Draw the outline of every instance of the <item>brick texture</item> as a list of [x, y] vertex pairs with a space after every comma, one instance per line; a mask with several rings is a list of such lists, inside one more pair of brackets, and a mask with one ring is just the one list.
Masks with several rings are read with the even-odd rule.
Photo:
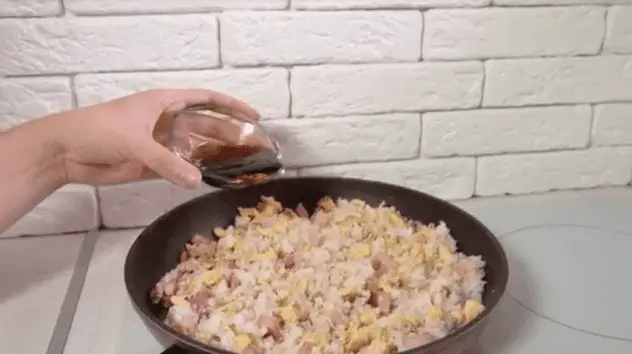
[[612, 145], [632, 145], [632, 104], [609, 104], [599, 105], [595, 107], [595, 115], [592, 134], [592, 143], [597, 146]]
[[303, 176], [320, 175], [340, 176], [373, 180], [402, 185], [428, 193], [439, 197], [452, 200], [465, 199], [472, 196], [474, 188], [474, 179], [475, 163], [474, 159], [464, 158], [452, 158], [450, 159], [432, 159], [382, 163], [371, 163], [329, 166], [304, 169], [299, 171], [299, 175]]
[[371, 161], [381, 161], [416, 158], [419, 153], [419, 139], [421, 127], [419, 114], [390, 114], [392, 115], [357, 116], [350, 116], [342, 118], [306, 118], [271, 122], [267, 125], [271, 133], [280, 143], [283, 153], [285, 163], [293, 167]]
[[55, 16], [62, 13], [62, 5], [61, 0], [0, 0], [0, 17], [32, 17]]
[[93, 74], [77, 75], [75, 80], [76, 94], [79, 105], [86, 105], [116, 98], [136, 92], [159, 87], [169, 87], [188, 88], [201, 87], [221, 91], [235, 96], [247, 102], [258, 110], [264, 119], [269, 118], [283, 118], [289, 115], [290, 96], [288, 86], [288, 71], [279, 67], [271, 69], [215, 70], [189, 72], [185, 71], [171, 72], [164, 72], [101, 74]]
[[370, 9], [393, 8], [421, 8], [444, 7], [476, 7], [489, 5], [492, 0], [346, 0], [342, 1], [338, 0], [292, 0], [292, 7], [299, 9], [319, 9], [323, 10], [342, 9]]
[[170, 69], [207, 68], [217, 66], [219, 60], [216, 17], [209, 15], [181, 15], [177, 16], [115, 17], [111, 18], [101, 17], [86, 18], [70, 17], [19, 20], [11, 19], [0, 21], [0, 57], [0, 75], [72, 73], [98, 71], [128, 71], [146, 69]]
[[459, 155], [479, 155], [581, 148], [586, 147], [589, 142], [592, 111], [588, 105], [581, 106], [502, 109], [428, 113], [423, 116], [422, 150], [424, 155], [436, 157]]
[[[631, 184], [632, 171], [632, 0], [179, 0], [0, 0], [0, 132], [43, 116], [155, 88], [206, 88], [224, 92], [246, 101], [261, 113], [263, 125], [279, 140], [289, 174], [351, 176], [400, 184], [452, 200], [489, 196]], [[115, 186], [68, 186], [55, 193], [4, 235], [10, 236], [84, 231], [96, 228], [142, 227], [176, 205], [212, 189], [186, 190], [162, 181], [154, 180]]]
[[297, 116], [338, 115], [361, 113], [375, 113], [395, 111], [410, 111], [467, 108], [475, 107], [481, 101], [481, 90], [483, 75], [482, 64], [474, 62], [456, 63], [383, 64], [367, 65], [328, 65], [309, 67], [299, 67], [292, 70], [291, 89], [293, 96], [292, 113]]
[[42, 77], [38, 78], [0, 78], [0, 130], [5, 130], [35, 118], [62, 111], [72, 108], [72, 95], [69, 78], [59, 77]]
[[283, 9], [287, 4], [289, 0], [267, 0], [263, 1], [257, 0], [181, 0], [177, 1], [167, 0], [137, 0], [133, 1], [123, 0], [65, 0], [66, 9], [72, 13], [81, 15], [106, 14], [140, 14], [163, 13], [194, 12], [204, 12], [237, 9]]
[[559, 152], [539, 154], [521, 154], [483, 157], [479, 159], [477, 177], [476, 194], [482, 196], [506, 194], [519, 194], [548, 191], [565, 188], [586, 188], [600, 186], [625, 185], [629, 183], [632, 169], [632, 148], [596, 148], [588, 150]]
[[[425, 13], [425, 22], [423, 55], [425, 59], [436, 60], [469, 59], [507, 57], [526, 57], [591, 54], [596, 54], [600, 49], [605, 29], [604, 8], [596, 7], [568, 7], [548, 8], [521, 9], [513, 8], [446, 10], [431, 10]], [[578, 32], [586, 35], [578, 36]]]
[[511, 6], [528, 6], [541, 5], [545, 6], [556, 5], [613, 5], [628, 4], [632, 4], [632, 0], [493, 0], [494, 5]]
[[409, 11], [359, 12], [228, 12], [221, 17], [222, 48], [223, 62], [230, 65], [291, 64], [313, 64], [331, 62], [355, 62], [416, 61], [420, 58], [422, 23], [421, 14], [417, 11]]
[[632, 100], [632, 56], [606, 56], [602, 57], [570, 58], [491, 60], [486, 63], [486, 69], [485, 94], [483, 102], [483, 106], [513, 106], [553, 104], [595, 103]]
[[632, 54], [632, 6], [614, 6], [608, 10], [607, 21], [607, 34], [604, 45], [604, 51], [617, 54]]

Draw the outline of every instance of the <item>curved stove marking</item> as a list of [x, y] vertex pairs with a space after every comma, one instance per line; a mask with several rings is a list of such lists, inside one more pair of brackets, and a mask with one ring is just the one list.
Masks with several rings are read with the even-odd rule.
[[[510, 281], [506, 294], [512, 301], [539, 317], [546, 320], [573, 330], [587, 334], [614, 340], [632, 343], [632, 333], [628, 336], [627, 332], [622, 335], [618, 334], [614, 335], [607, 332], [612, 332], [612, 329], [603, 330], [592, 328], [596, 325], [592, 323], [573, 324], [572, 321], [578, 321], [577, 317], [571, 321], [559, 319], [559, 317], [570, 317], [568, 316], [560, 315], [559, 311], [553, 311], [556, 315], [547, 315], [545, 309], [538, 309], [538, 307], [549, 307], [549, 312], [551, 305], [547, 306], [546, 304], [537, 304], [533, 305], [528, 303], [528, 299], [521, 299], [520, 293], [514, 294], [516, 286], [515, 279], [516, 269], [519, 275], [521, 270], [523, 272], [522, 277], [529, 277], [529, 274], [524, 274], [525, 270], [520, 265], [516, 266], [517, 260], [512, 256], [521, 248], [513, 249], [507, 244], [509, 243], [508, 239], [518, 235], [523, 232], [528, 232], [543, 229], [554, 229], [558, 232], [565, 229], [580, 229], [576, 232], [584, 232], [588, 231], [592, 233], [599, 232], [606, 234], [599, 236], [601, 240], [605, 241], [604, 237], [608, 237], [616, 235], [627, 238], [629, 236], [630, 247], [626, 250], [630, 250], [632, 246], [632, 232], [605, 228], [601, 226], [577, 224], [543, 224], [541, 225], [535, 225], [519, 228], [502, 234], [498, 237], [503, 243], [510, 259], [510, 277], [514, 276]], [[551, 296], [548, 296], [543, 299], [538, 298], [533, 301], [547, 302], [551, 302]], [[632, 289], [632, 278], [627, 277], [620, 280], [619, 285], [621, 281], [629, 281], [629, 289]], [[560, 258], [566, 257], [571, 258], [576, 257], [575, 254], [563, 253]], [[611, 312], [615, 311], [601, 305], [599, 308], [604, 312]], [[625, 322], [625, 318], [632, 318], [632, 309], [630, 309], [630, 315], [626, 316], [621, 313], [619, 316], [623, 316]], [[550, 235], [550, 240], [560, 242], [559, 237], [555, 239], [555, 235]], [[621, 310], [625, 310], [627, 303], [621, 301]], [[628, 258], [624, 258], [624, 262], [630, 262], [632, 265], [632, 258]], [[587, 305], [582, 302], [583, 307], [582, 307], [577, 310], [584, 311]], [[632, 328], [632, 322], [629, 324], [625, 324], [623, 328]], [[561, 264], [568, 266], [573, 264], [573, 262], [566, 262]], [[624, 268], [632, 269], [632, 268], [622, 265], [619, 267]], [[542, 245], [538, 250], [543, 249], [547, 245]], [[559, 248], [567, 251], [568, 247]], [[622, 299], [626, 297], [625, 295], [619, 295]], [[538, 283], [529, 282], [529, 284], [534, 285]], [[574, 262], [574, 264], [581, 264], [583, 263]], [[590, 238], [595, 240], [597, 236]], [[579, 233], [577, 237], [582, 237]], [[525, 235], [525, 239], [530, 237]], [[528, 241], [533, 241], [533, 237]], [[602, 242], [601, 248], [604, 247]], [[545, 274], [543, 278], [547, 278]], [[558, 283], [557, 279], [554, 283]], [[579, 318], [579, 322], [583, 321]], [[567, 242], [565, 246], [569, 245]], [[556, 300], [552, 300], [554, 303]]]

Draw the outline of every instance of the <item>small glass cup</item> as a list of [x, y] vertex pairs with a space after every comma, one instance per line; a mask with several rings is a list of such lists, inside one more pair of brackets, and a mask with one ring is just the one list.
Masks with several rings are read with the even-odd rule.
[[206, 184], [222, 188], [240, 188], [254, 184], [263, 183], [286, 172], [282, 164], [280, 147], [276, 140], [271, 137], [261, 124], [238, 117], [217, 113], [210, 105], [193, 105], [184, 107], [176, 106], [168, 108], [159, 119], [153, 137], [179, 156], [199, 168]]

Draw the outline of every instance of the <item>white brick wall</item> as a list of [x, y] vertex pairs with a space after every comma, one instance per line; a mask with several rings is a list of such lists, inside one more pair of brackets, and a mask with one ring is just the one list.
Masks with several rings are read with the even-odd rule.
[[559, 7], [557, 8], [492, 8], [455, 10], [451, 9], [430, 10], [425, 13], [425, 25], [423, 47], [423, 57], [427, 60], [444, 60], [516, 57], [597, 54], [600, 49], [605, 29], [605, 7]]
[[302, 64], [418, 61], [421, 54], [422, 17], [419, 11], [375, 11], [371, 12], [349, 11], [339, 12], [227, 12], [221, 16], [221, 26], [222, 58], [225, 65], [235, 66], [246, 65], [283, 65]]
[[471, 108], [480, 104], [483, 78], [483, 68], [481, 63], [475, 62], [443, 63], [422, 63], [382, 64], [350, 65], [329, 65], [302, 67], [297, 67], [291, 70], [292, 113], [296, 116], [310, 116], [376, 113], [398, 111], [416, 111]]
[[241, 98], [249, 103], [254, 107], [266, 118], [285, 118], [289, 116], [290, 95], [288, 85], [288, 71], [283, 68], [270, 68], [260, 69], [233, 69], [194, 71], [121, 73], [109, 74], [78, 74], [75, 79], [75, 88], [78, 104], [83, 106], [153, 88], [166, 87], [177, 87], [181, 88], [200, 87], [222, 91]]
[[[0, 0], [0, 130], [49, 114], [157, 87], [204, 87], [224, 91], [247, 101], [260, 111], [267, 125], [281, 143], [287, 163], [300, 175], [331, 174], [367, 178], [405, 185], [448, 199], [630, 184], [632, 169], [632, 0], [105, 0]], [[125, 185], [104, 187], [67, 186], [50, 197], [4, 236], [61, 233], [105, 227], [141, 227], [175, 205], [210, 190], [187, 191], [158, 180]]]
[[632, 54], [632, 6], [615, 6], [608, 9], [607, 22], [608, 22], [607, 33], [604, 44], [604, 51], [617, 54]]

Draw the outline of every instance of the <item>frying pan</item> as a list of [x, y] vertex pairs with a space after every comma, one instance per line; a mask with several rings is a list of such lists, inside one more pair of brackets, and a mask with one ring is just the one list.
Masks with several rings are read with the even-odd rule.
[[314, 211], [318, 200], [326, 196], [349, 199], [358, 198], [374, 206], [383, 202], [396, 208], [407, 218], [425, 223], [444, 221], [450, 229], [461, 252], [471, 255], [481, 255], [485, 262], [486, 284], [483, 296], [483, 304], [487, 307], [477, 318], [448, 336], [426, 345], [408, 350], [402, 353], [417, 354], [462, 353], [475, 345], [488, 321], [489, 315], [499, 301], [505, 290], [508, 279], [508, 266], [505, 252], [499, 242], [489, 230], [472, 216], [454, 205], [418, 191], [394, 185], [379, 182], [337, 177], [298, 177], [280, 179], [264, 184], [237, 190], [223, 190], [210, 193], [187, 202], [166, 213], [149, 225], [138, 237], [132, 245], [127, 255], [124, 268], [124, 281], [133, 306], [155, 337], [163, 343], [176, 343], [162, 353], [178, 354], [193, 353], [232, 354], [225, 350], [200, 343], [173, 330], [162, 322], [164, 310], [151, 302], [149, 295], [151, 287], [166, 273], [178, 264], [180, 253], [187, 241], [195, 234], [213, 236], [213, 227], [226, 227], [234, 222], [238, 207], [256, 206], [262, 195], [273, 197], [287, 207], [295, 207], [301, 202], [310, 213]]

